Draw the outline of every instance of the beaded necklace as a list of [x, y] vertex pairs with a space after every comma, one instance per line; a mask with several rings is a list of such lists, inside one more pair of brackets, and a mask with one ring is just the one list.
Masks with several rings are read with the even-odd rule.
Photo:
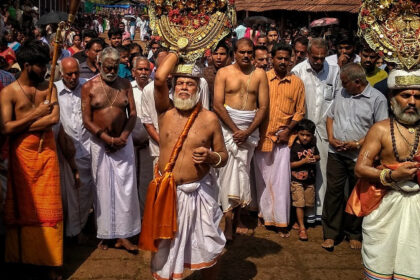
[[419, 142], [419, 136], [420, 136], [418, 127], [416, 129], [415, 140], [411, 151], [409, 155], [406, 159], [400, 159], [398, 151], [396, 145], [396, 143], [394, 131], [394, 118], [390, 118], [390, 128], [391, 136], [393, 151], [395, 157], [398, 162], [401, 162], [412, 161], [417, 150]]

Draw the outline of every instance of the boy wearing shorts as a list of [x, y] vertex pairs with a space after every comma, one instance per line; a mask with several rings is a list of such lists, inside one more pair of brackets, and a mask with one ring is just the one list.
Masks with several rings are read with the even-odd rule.
[[304, 223], [304, 217], [305, 207], [314, 207], [315, 199], [315, 182], [316, 162], [320, 160], [319, 152], [315, 144], [314, 135], [316, 126], [313, 122], [307, 119], [303, 119], [296, 125], [297, 137], [292, 146], [290, 158], [291, 162], [291, 186], [292, 204], [296, 209], [297, 220], [299, 227], [299, 239], [303, 241], [307, 241], [308, 237]]

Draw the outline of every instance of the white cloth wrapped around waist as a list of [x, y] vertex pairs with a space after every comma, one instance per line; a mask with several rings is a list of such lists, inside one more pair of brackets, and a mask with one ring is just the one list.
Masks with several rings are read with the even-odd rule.
[[418, 183], [413, 181], [403, 181], [405, 182], [400, 182], [396, 183], [395, 187], [393, 187], [394, 190], [404, 192], [410, 193], [411, 192], [416, 192], [420, 191], [420, 187]]
[[215, 264], [225, 245], [226, 240], [222, 231], [218, 226], [222, 217], [222, 213], [216, 199], [218, 190], [213, 177], [209, 174], [198, 181], [177, 186], [177, 221], [178, 229], [174, 239], [160, 240], [158, 248], [158, 252], [152, 255], [152, 259], [151, 263], [153, 275], [155, 279], [181, 279], [185, 268], [196, 270], [212, 266]]
[[376, 275], [383, 275], [383, 279], [420, 279], [420, 265], [417, 263], [420, 258], [420, 240], [419, 236], [420, 228], [420, 188], [417, 182], [408, 181], [396, 183], [403, 191], [390, 190], [383, 198], [377, 209], [373, 211], [363, 219], [363, 238], [362, 255], [365, 271], [366, 279], [379, 279]]
[[[249, 111], [245, 111], [234, 109], [227, 105], [224, 105], [230, 117], [235, 124], [239, 129], [244, 130], [250, 126], [254, 119], [256, 114], [256, 110]], [[233, 132], [224, 125], [223, 124], [222, 128], [225, 141], [225, 144], [231, 146], [236, 146], [233, 140]], [[259, 132], [257, 128], [251, 135], [249, 135], [246, 142], [252, 146], [256, 147], [258, 145], [259, 137]]]

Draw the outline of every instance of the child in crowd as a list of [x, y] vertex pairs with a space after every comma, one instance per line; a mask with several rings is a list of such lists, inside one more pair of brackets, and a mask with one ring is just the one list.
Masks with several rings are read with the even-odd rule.
[[315, 199], [315, 180], [316, 162], [320, 160], [319, 152], [316, 146], [314, 135], [316, 126], [313, 122], [307, 119], [302, 119], [296, 126], [297, 133], [298, 135], [291, 148], [291, 153], [290, 157], [291, 163], [291, 186], [292, 204], [296, 209], [296, 214], [299, 227], [299, 239], [307, 242], [308, 238], [304, 222], [304, 217], [305, 207], [314, 207]]
[[120, 60], [118, 74], [119, 77], [128, 79], [129, 81], [133, 81], [133, 79], [130, 68], [129, 61], [129, 48], [126, 46], [118, 46], [117, 49], [120, 55]]

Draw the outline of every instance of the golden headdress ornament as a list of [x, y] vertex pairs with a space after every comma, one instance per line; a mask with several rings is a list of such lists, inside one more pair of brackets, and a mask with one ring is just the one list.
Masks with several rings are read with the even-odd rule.
[[223, 38], [230, 33], [231, 28], [236, 24], [236, 14], [233, 0], [150, 0], [149, 7], [150, 26], [154, 34], [161, 37], [163, 46], [178, 52], [184, 63], [178, 65], [175, 72], [179, 74], [192, 74], [196, 60], [202, 57], [205, 51], [218, 43]]
[[396, 63], [397, 69], [392, 71], [388, 78], [388, 85], [390, 89], [405, 88], [416, 88], [420, 87], [419, 65], [420, 59], [420, 6], [419, 1], [411, 0], [364, 0], [361, 6], [358, 22], [359, 26], [358, 34], [363, 38], [372, 49], [380, 54], [386, 61]]
[[393, 62], [397, 64], [400, 69], [404, 68], [408, 70], [417, 68], [420, 60], [420, 5], [418, 1], [406, 0], [365, 0], [362, 4], [359, 15], [358, 24], [359, 22], [359, 35], [364, 38], [371, 48], [379, 53], [383, 54], [385, 60], [389, 62]]

